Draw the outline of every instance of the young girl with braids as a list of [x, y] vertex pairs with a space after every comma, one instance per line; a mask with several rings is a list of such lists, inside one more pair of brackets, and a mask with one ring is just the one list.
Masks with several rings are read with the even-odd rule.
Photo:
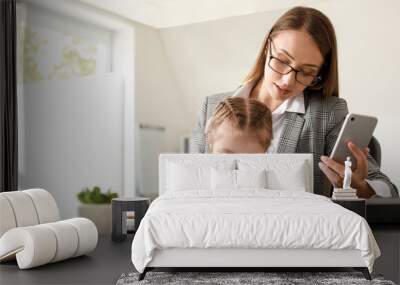
[[231, 97], [225, 99], [218, 104], [213, 115], [209, 120], [206, 127], [206, 134], [210, 152], [215, 153], [265, 153], [270, 145], [272, 138], [272, 122], [271, 113], [266, 105], [254, 99], [247, 99], [239, 97]]

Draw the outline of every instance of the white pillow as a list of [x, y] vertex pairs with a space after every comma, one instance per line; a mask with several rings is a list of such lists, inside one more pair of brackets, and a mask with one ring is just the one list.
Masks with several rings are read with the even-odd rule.
[[245, 160], [241, 161], [239, 158], [238, 163], [238, 168], [241, 170], [253, 171], [256, 170], [266, 170], [266, 188], [273, 190], [281, 190], [304, 191], [310, 191], [307, 189], [310, 189], [308, 175], [311, 171], [305, 161], [276, 160], [272, 161], [258, 159], [253, 161], [251, 160]]
[[266, 171], [267, 170], [264, 169], [260, 170], [236, 170], [237, 182], [237, 188], [266, 188], [267, 186], [267, 180]]
[[266, 188], [266, 170], [239, 170], [219, 169], [211, 168], [211, 189], [214, 190], [230, 189], [231, 190], [239, 190], [243, 188]]
[[213, 167], [212, 169], [211, 167], [211, 188], [212, 190], [225, 189], [229, 189], [233, 190], [236, 189], [236, 170], [224, 169], [217, 169]]
[[168, 191], [181, 191], [197, 189], [210, 189], [210, 167], [205, 166], [201, 166], [185, 165], [174, 163], [170, 163], [168, 167], [168, 172], [167, 187]]
[[268, 189], [277, 190], [304, 191], [305, 192], [307, 188], [306, 173], [305, 174], [306, 167], [305, 163], [304, 162], [300, 163], [293, 164], [291, 168], [270, 169], [267, 173], [267, 181], [268, 181], [267, 185]]

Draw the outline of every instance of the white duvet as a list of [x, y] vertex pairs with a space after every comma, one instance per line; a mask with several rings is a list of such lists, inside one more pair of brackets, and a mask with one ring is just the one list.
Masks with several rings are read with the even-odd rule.
[[366, 265], [371, 273], [375, 258], [380, 257], [380, 251], [369, 226], [365, 219], [354, 213], [334, 203], [328, 198], [310, 193], [294, 191], [274, 191], [262, 189], [243, 189], [239, 191], [183, 191], [166, 193], [155, 200], [151, 205], [140, 225], [132, 243], [132, 261], [136, 269], [141, 273], [152, 258], [155, 249], [176, 248], [249, 248], [332, 249], [359, 249]]

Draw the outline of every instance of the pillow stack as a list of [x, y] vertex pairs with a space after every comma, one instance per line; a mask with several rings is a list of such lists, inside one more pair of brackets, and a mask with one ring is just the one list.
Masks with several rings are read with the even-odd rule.
[[303, 191], [307, 191], [307, 167], [305, 162], [286, 162], [274, 164], [268, 163], [262, 160], [252, 162], [238, 160], [212, 162], [200, 161], [169, 161], [167, 165], [167, 191], [204, 190], [236, 190], [253, 188], [271, 190]]

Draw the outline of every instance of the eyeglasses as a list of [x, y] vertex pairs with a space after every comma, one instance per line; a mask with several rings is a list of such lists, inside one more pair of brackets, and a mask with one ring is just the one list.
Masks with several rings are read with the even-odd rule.
[[272, 41], [270, 38], [270, 54], [268, 62], [268, 65], [271, 69], [279, 74], [284, 75], [288, 74], [293, 71], [295, 72], [295, 77], [296, 81], [303, 85], [308, 87], [310, 86], [314, 86], [320, 82], [322, 78], [319, 76], [313, 75], [300, 70], [298, 70], [294, 68], [285, 62], [276, 57], [273, 56], [271, 47], [272, 45]]

